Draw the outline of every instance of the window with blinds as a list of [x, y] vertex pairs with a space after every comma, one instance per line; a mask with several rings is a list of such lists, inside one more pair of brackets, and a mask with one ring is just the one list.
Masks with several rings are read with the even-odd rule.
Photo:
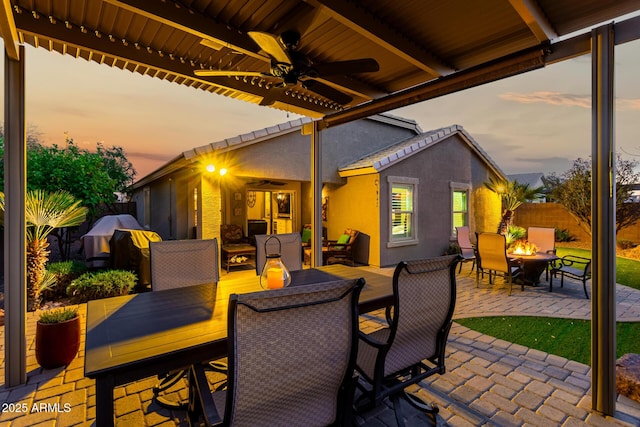
[[392, 207], [391, 223], [392, 229], [392, 238], [410, 238], [412, 235], [413, 198], [413, 185], [401, 185], [397, 184], [392, 187], [391, 203]]
[[387, 247], [395, 247], [418, 244], [418, 192], [417, 190], [419, 181], [418, 178], [387, 176], [388, 187], [389, 207], [389, 226]]

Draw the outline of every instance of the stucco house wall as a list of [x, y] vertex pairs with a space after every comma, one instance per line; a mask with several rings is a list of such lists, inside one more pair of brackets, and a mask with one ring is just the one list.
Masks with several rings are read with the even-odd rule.
[[[442, 255], [454, 237], [452, 222], [452, 191], [461, 187], [469, 193], [467, 222], [474, 232], [494, 222], [477, 209], [486, 209], [491, 203], [490, 197], [479, 190], [491, 176], [505, 176], [472, 137], [458, 125], [422, 133], [414, 122], [391, 116], [379, 116], [375, 119], [366, 119], [322, 131], [323, 161], [323, 182], [322, 197], [327, 207], [323, 224], [328, 230], [328, 239], [335, 240], [348, 228], [360, 230], [355, 258], [357, 262], [379, 266], [392, 266], [400, 261]], [[148, 219], [147, 225], [166, 239], [205, 238], [218, 237], [221, 223], [242, 225], [247, 234], [247, 219], [265, 219], [271, 224], [278, 222], [278, 233], [284, 223], [293, 232], [301, 230], [303, 225], [311, 222], [313, 197], [310, 182], [311, 138], [300, 132], [306, 120], [299, 120], [187, 151], [164, 167], [137, 183], [134, 199], [142, 209], [138, 217]], [[389, 177], [417, 178], [417, 240], [408, 245], [389, 244]], [[265, 191], [292, 193], [292, 210], [283, 221], [275, 210], [266, 215], [266, 209], [249, 209], [246, 198], [256, 199], [254, 192], [266, 195]], [[204, 165], [211, 161], [230, 170], [226, 176], [204, 172]], [[495, 224], [499, 219], [499, 206], [495, 211]], [[193, 192], [197, 190], [197, 204]]]
[[[453, 206], [452, 196], [454, 189], [465, 189], [468, 195], [468, 211], [466, 220], [473, 233], [479, 226], [483, 228], [500, 220], [500, 199], [482, 191], [485, 182], [492, 177], [505, 176], [479, 146], [459, 125], [449, 127], [419, 135], [370, 155], [341, 169], [341, 174], [348, 180], [344, 186], [325, 185], [322, 197], [328, 197], [328, 209], [329, 239], [335, 239], [346, 228], [355, 228], [365, 233], [369, 255], [368, 263], [375, 266], [393, 266], [400, 261], [442, 255], [454, 239], [452, 214]], [[390, 177], [417, 180], [417, 203], [415, 210], [417, 217], [417, 241], [406, 245], [389, 244], [390, 226]]]

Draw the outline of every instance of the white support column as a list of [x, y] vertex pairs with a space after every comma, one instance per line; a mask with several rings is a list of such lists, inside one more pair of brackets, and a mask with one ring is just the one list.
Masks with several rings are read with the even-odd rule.
[[311, 267], [322, 266], [322, 151], [321, 134], [318, 120], [312, 123], [313, 127], [311, 135], [311, 185], [313, 196], [313, 208], [311, 224], [312, 228], [312, 246]]
[[616, 161], [614, 139], [614, 25], [610, 24], [592, 30], [592, 201], [592, 348], [591, 352], [592, 368], [592, 409], [604, 415], [614, 416], [615, 412], [616, 390], [615, 378], [616, 332], [616, 312], [615, 297], [616, 275], [616, 234], [615, 165]]
[[27, 378], [26, 371], [26, 230], [24, 210], [25, 206], [26, 178], [25, 89], [24, 46], [19, 46], [19, 60], [12, 59], [5, 49], [4, 67], [5, 77], [4, 87], [5, 97], [4, 111], [5, 135], [4, 145], [5, 219], [4, 253], [5, 279], [4, 285], [5, 300], [5, 387], [11, 387], [26, 383]]

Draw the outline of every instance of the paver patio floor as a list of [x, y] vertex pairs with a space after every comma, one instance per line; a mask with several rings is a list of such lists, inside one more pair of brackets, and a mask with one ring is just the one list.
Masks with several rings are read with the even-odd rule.
[[[425, 380], [416, 392], [439, 405], [438, 425], [463, 426], [520, 426], [529, 425], [552, 426], [640, 426], [640, 404], [623, 397], [618, 397], [616, 418], [601, 416], [591, 412], [590, 367], [573, 361], [483, 335], [454, 323], [447, 346], [447, 373]], [[12, 388], [4, 388], [4, 327], [0, 327], [0, 403], [5, 404], [0, 415], [0, 426], [62, 426], [91, 425], [95, 419], [95, 382], [84, 377], [84, 333], [78, 357], [65, 369], [44, 370], [37, 365], [34, 354], [35, 314], [29, 312], [27, 316], [28, 380], [26, 385]], [[581, 284], [569, 280], [562, 289], [554, 284], [554, 292], [549, 293], [547, 283], [537, 287], [526, 287], [524, 292], [515, 286], [510, 297], [501, 281], [492, 286], [485, 280], [477, 289], [467, 263], [458, 277], [457, 303], [454, 318], [496, 315], [532, 315], [588, 319], [590, 315], [590, 300], [585, 299]], [[123, 426], [187, 426], [184, 412], [167, 410], [158, 406], [153, 400], [152, 387], [157, 383], [154, 377], [115, 389], [116, 424]], [[618, 321], [640, 321], [640, 291], [618, 285], [616, 292]], [[389, 406], [385, 405], [357, 418], [358, 424], [366, 426], [395, 426], [394, 414]], [[408, 419], [407, 425], [425, 425], [429, 419], [404, 403], [403, 410]], [[379, 319], [374, 313], [362, 317], [361, 326], [364, 330], [379, 327]], [[57, 404], [63, 411], [34, 411], [43, 403]], [[240, 278], [244, 271], [223, 276], [223, 280]], [[377, 272], [392, 275], [392, 269], [371, 269]], [[15, 411], [22, 403], [27, 409], [27, 413]], [[85, 317], [86, 305], [80, 305], [81, 317]], [[64, 412], [66, 402], [70, 410]]]

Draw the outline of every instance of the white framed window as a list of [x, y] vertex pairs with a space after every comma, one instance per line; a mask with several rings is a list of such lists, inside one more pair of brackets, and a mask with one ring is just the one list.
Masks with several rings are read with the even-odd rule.
[[415, 178], [389, 176], [387, 179], [389, 191], [388, 190], [389, 210], [389, 238], [387, 243], [387, 247], [396, 247], [408, 245], [414, 245], [418, 243], [418, 214], [417, 210], [418, 202], [418, 186], [419, 180]]
[[456, 227], [467, 226], [469, 225], [469, 193], [472, 185], [465, 183], [460, 183], [450, 182], [451, 194], [451, 235], [452, 239], [456, 239]]

